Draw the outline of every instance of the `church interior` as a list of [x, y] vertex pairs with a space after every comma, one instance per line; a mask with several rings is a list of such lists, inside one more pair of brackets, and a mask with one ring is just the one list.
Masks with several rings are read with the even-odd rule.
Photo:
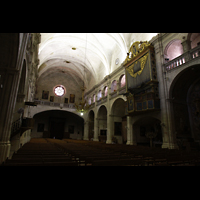
[[196, 166], [200, 165], [200, 33], [0, 33], [0, 153], [0, 166]]

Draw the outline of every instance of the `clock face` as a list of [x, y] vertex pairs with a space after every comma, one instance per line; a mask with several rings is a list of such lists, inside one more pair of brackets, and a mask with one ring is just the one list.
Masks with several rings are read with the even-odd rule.
[[117, 58], [115, 62], [116, 65], [120, 64], [119, 63], [119, 58]]

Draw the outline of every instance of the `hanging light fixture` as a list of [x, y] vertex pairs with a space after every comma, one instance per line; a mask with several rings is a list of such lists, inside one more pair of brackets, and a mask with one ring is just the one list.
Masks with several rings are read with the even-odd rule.
[[[90, 105], [87, 104], [85, 99], [84, 98], [84, 94], [86, 87], [84, 86], [85, 72], [85, 67], [84, 65], [83, 79], [83, 86], [81, 87], [82, 95], [81, 102], [77, 103], [75, 103], [75, 107], [76, 107], [78, 114], [79, 112], [81, 116], [89, 110], [90, 106]], [[86, 42], [85, 53], [84, 64], [86, 63], [86, 58], [87, 42], [87, 32], [86, 34]]]

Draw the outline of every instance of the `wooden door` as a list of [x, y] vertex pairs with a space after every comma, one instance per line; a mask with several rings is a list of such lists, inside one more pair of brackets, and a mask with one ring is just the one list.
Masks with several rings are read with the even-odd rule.
[[61, 118], [50, 118], [49, 123], [50, 121], [49, 126], [49, 130], [51, 139], [52, 138], [58, 139], [62, 139], [63, 137], [65, 126], [65, 119]]

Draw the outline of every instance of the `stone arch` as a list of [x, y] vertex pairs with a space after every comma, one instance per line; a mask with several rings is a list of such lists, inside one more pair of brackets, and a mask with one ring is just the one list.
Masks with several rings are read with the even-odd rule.
[[189, 116], [191, 128], [192, 137], [195, 139], [199, 140], [200, 136], [200, 125], [199, 127], [200, 121], [200, 87], [200, 78], [198, 78], [191, 86], [189, 89], [187, 97], [188, 106]]
[[171, 41], [166, 45], [166, 46], [164, 50], [164, 56], [166, 61], [168, 61], [172, 60], [177, 57], [183, 54], [183, 47], [181, 43], [183, 42], [179, 39], [175, 39]]
[[107, 96], [108, 92], [108, 86], [105, 86], [103, 90], [104, 96], [105, 98]]
[[122, 74], [119, 79], [119, 84], [120, 88], [124, 87], [126, 84], [126, 78], [125, 74]]
[[112, 104], [111, 111], [111, 115], [113, 119], [110, 122], [114, 124], [112, 125], [114, 129], [113, 130], [114, 133], [113, 134], [114, 138], [116, 138], [116, 142], [122, 144], [126, 144], [127, 140], [127, 132], [126, 128], [127, 124], [127, 119], [125, 113], [126, 102], [125, 102], [123, 98], [117, 98]]
[[140, 144], [149, 146], [149, 141], [150, 141], [147, 135], [151, 133], [155, 133], [156, 136], [153, 139], [153, 146], [157, 145], [161, 147], [161, 146], [163, 142], [163, 137], [162, 132], [161, 123], [160, 119], [157, 118], [149, 115], [150, 116], [142, 116], [137, 119], [133, 124], [133, 132], [136, 136], [137, 144]]
[[[32, 137], [54, 137], [60, 139], [65, 138], [82, 139], [83, 133], [84, 122], [83, 118], [75, 114], [65, 110], [48, 110], [40, 112], [39, 112], [32, 117], [35, 119], [35, 124], [32, 133]], [[42, 130], [38, 130], [40, 124], [44, 124], [44, 128]]]
[[111, 115], [115, 115], [124, 116], [125, 114], [125, 103], [124, 99], [119, 97], [120, 98], [115, 99], [113, 103], [111, 105]]
[[102, 90], [99, 90], [97, 94], [97, 100], [100, 100], [102, 97]]
[[[38, 104], [36, 107], [31, 107], [29, 115], [30, 119], [31, 118], [36, 114], [44, 111], [57, 110], [61, 110], [61, 109], [60, 107], [56, 107], [45, 105], [46, 106]], [[69, 108], [63, 107], [62, 109], [63, 111], [67, 111], [76, 115], [82, 118], [84, 117], [81, 116], [80, 115], [77, 111], [76, 113], [76, 110], [73, 108]]]
[[200, 33], [189, 33], [187, 37], [187, 40], [191, 42], [191, 49], [195, 48], [197, 45], [200, 45]]
[[101, 105], [98, 110], [97, 113], [97, 117], [101, 117], [104, 116], [102, 117], [107, 116], [107, 107], [105, 105]]
[[113, 80], [111, 84], [111, 92], [113, 92], [117, 91], [117, 81], [115, 80]]
[[99, 140], [105, 142], [107, 139], [107, 113], [108, 113], [107, 109], [105, 105], [101, 105], [98, 110], [97, 113], [98, 126], [98, 130]]
[[[193, 125], [191, 117], [192, 117], [191, 113], [191, 109], [195, 109], [195, 106], [190, 105], [191, 101], [196, 101], [190, 99], [194, 98], [190, 95], [194, 93], [195, 92], [191, 89], [195, 83], [199, 80], [200, 69], [200, 65], [193, 65], [181, 71], [174, 79], [170, 87], [169, 92], [169, 98], [171, 110], [171, 120], [173, 132], [177, 134], [176, 135], [177, 142], [180, 148], [182, 147], [182, 141], [183, 139], [187, 142], [200, 138], [200, 136], [194, 134], [192, 130], [193, 129]], [[193, 114], [193, 118], [195, 117]]]

